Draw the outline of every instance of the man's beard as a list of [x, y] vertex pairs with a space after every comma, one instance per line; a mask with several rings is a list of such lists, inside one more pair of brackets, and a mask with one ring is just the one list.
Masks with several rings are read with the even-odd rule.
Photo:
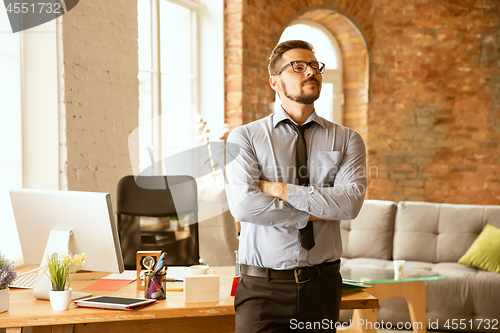
[[[312, 104], [320, 97], [319, 83], [317, 80], [313, 79], [309, 79], [304, 82], [303, 83], [300, 89], [300, 94], [297, 96], [292, 96], [292, 95], [288, 93], [285, 83], [283, 81], [281, 82], [283, 91], [283, 94], [289, 99], [296, 102], [301, 104], [308, 105]], [[302, 89], [303, 85], [308, 82], [310, 82], [311, 81], [316, 82], [317, 84], [317, 89], [318, 87], [317, 93], [313, 93], [310, 95], [306, 95]]]

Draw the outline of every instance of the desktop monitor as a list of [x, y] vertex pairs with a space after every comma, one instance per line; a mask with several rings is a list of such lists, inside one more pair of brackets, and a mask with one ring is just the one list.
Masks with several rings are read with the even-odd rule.
[[[68, 249], [72, 255], [83, 253], [87, 256], [83, 270], [117, 273], [123, 272], [124, 266], [110, 195], [106, 193], [21, 189], [12, 189], [10, 193], [11, 200], [25, 264], [41, 264], [45, 254], [62, 253]], [[50, 281], [40, 269], [32, 295], [39, 299], [49, 299]], [[79, 298], [90, 294], [73, 292], [73, 298]]]

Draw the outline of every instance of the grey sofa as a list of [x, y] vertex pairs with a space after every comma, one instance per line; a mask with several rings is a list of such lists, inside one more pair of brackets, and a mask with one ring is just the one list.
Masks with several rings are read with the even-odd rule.
[[[453, 327], [457, 330], [483, 332], [497, 331], [491, 327], [496, 321], [496, 330], [500, 329], [500, 274], [476, 269], [458, 263], [459, 258], [465, 253], [487, 223], [500, 228], [500, 206], [461, 205], [417, 202], [399, 202], [372, 200], [366, 200], [357, 219], [350, 221], [342, 221], [341, 226], [343, 249], [342, 267], [378, 267], [393, 268], [392, 260], [406, 260], [405, 270], [428, 270], [448, 277], [444, 279], [426, 281], [426, 290], [427, 320], [433, 323], [438, 322], [438, 330], [449, 330], [453, 319], [457, 322], [466, 322], [465, 328]], [[390, 322], [395, 325], [399, 322], [411, 322], [407, 305], [404, 299], [396, 297], [381, 302], [378, 314], [378, 321]], [[341, 320], [347, 321], [353, 312], [341, 311]], [[485, 322], [490, 322], [489, 330]]]

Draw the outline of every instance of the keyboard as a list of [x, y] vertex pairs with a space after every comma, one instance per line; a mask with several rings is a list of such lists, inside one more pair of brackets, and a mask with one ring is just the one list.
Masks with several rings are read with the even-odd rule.
[[9, 286], [9, 288], [16, 288], [33, 289], [38, 273], [28, 273], [23, 275], [16, 278]]

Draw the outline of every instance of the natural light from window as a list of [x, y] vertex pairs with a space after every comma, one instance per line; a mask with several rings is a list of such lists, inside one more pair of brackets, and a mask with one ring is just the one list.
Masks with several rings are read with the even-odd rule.
[[22, 260], [15, 222], [10, 201], [9, 190], [13, 188], [19, 188], [23, 187], [22, 178], [22, 137], [21, 132], [22, 128], [21, 117], [21, 57], [20, 32], [13, 35], [6, 11], [0, 11], [0, 74], [0, 86], [2, 106], [2, 120], [0, 124], [0, 140], [1, 144], [0, 167], [1, 172], [0, 177], [0, 251], [7, 257], [18, 262]]
[[[188, 147], [194, 144], [196, 140], [197, 88], [196, 24], [196, 10], [164, 0], [138, 0], [139, 60], [139, 124], [140, 128], [139, 141], [139, 169], [143, 170], [155, 162], [161, 161], [165, 157], [171, 155], [173, 151]], [[158, 174], [162, 173], [162, 169], [155, 169], [153, 173]]]
[[310, 42], [315, 48], [315, 55], [318, 60], [325, 63], [327, 69], [334, 69], [338, 68], [338, 60], [337, 53], [331, 39], [320, 29], [307, 24], [293, 24], [285, 29], [280, 39], [280, 42], [296, 39], [304, 40]]

